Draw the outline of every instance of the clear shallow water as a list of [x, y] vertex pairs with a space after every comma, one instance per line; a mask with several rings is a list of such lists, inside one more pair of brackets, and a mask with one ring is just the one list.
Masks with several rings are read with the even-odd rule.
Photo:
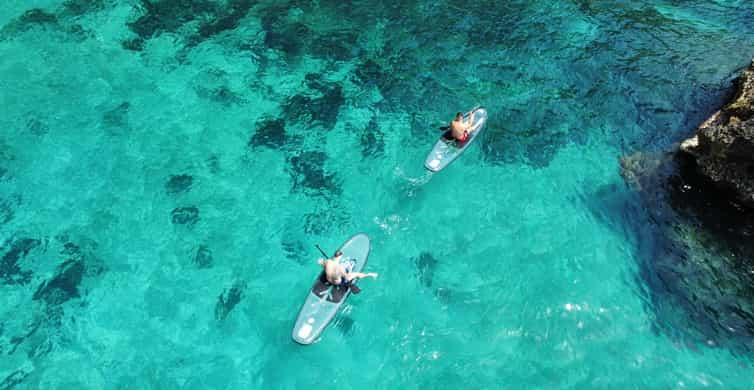
[[[738, 323], [730, 315], [749, 298], [746, 282], [715, 273], [731, 258], [730, 249], [712, 250], [702, 245], [682, 252], [667, 251], [658, 236], [689, 221], [671, 211], [656, 219], [644, 200], [619, 177], [618, 157], [636, 151], [668, 149], [721, 103], [729, 81], [752, 57], [754, 7], [746, 2], [653, 2], [637, 5], [598, 1], [479, 3], [462, 8], [448, 3], [410, 2], [397, 6], [322, 1], [317, 4], [231, 1], [223, 7], [212, 1], [158, 3], [150, 8], [133, 1], [9, 1], [0, 6], [0, 129], [0, 232], [2, 239], [0, 330], [0, 388], [297, 388], [320, 382], [346, 388], [399, 386], [409, 388], [499, 387], [752, 388], [751, 326], [744, 308]], [[331, 250], [356, 231], [368, 233], [374, 242], [369, 268], [382, 276], [366, 282], [316, 345], [301, 348], [289, 339], [296, 313], [317, 271], [315, 242]], [[481, 102], [490, 110], [490, 124], [473, 148], [444, 172], [430, 177], [421, 164], [438, 133], [432, 130], [455, 112]], [[720, 306], [699, 306], [696, 299], [727, 292], [727, 282], [739, 295], [721, 295]], [[671, 266], [706, 258], [710, 267]]]

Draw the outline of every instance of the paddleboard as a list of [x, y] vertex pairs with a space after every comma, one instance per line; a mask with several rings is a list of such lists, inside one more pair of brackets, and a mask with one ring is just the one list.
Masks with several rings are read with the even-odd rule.
[[[469, 136], [467, 140], [461, 143], [452, 138], [450, 134], [450, 130], [446, 131], [435, 144], [432, 150], [425, 159], [425, 167], [432, 172], [438, 172], [446, 167], [463, 153], [480, 133], [481, 133], [486, 125], [487, 119], [487, 111], [481, 107], [476, 109], [474, 120], [474, 124], [480, 124]], [[466, 113], [463, 117], [465, 122], [469, 118], [471, 111]]]
[[[292, 333], [292, 337], [295, 342], [306, 345], [314, 343], [334, 317], [341, 306], [350, 294], [350, 288], [328, 284], [323, 269], [310, 290], [306, 299], [299, 312]], [[345, 242], [339, 249], [343, 254], [342, 261], [353, 261], [352, 272], [361, 272], [366, 264], [370, 250], [370, 242], [368, 236], [360, 233], [355, 235]]]

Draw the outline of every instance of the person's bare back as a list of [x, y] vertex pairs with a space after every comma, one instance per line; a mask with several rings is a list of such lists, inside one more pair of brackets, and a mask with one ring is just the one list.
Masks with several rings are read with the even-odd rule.
[[325, 267], [325, 274], [328, 281], [332, 284], [336, 285], [340, 284], [341, 279], [346, 272], [340, 264], [342, 256], [337, 256], [332, 259], [325, 260], [324, 269]]
[[477, 127], [474, 123], [474, 117], [475, 111], [472, 111], [470, 115], [469, 120], [466, 122], [463, 121], [463, 114], [460, 112], [457, 113], [455, 118], [451, 123], [451, 134], [456, 141], [462, 142], [466, 141], [468, 137]]

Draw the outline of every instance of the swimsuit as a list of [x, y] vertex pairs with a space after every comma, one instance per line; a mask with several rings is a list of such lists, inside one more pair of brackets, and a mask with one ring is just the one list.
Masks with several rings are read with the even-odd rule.
[[469, 135], [467, 131], [464, 131], [462, 138], [457, 140], [459, 142], [465, 142], [468, 138]]
[[[340, 264], [344, 267], [345, 271], [346, 274], [350, 273], [353, 267], [354, 263], [353, 261], [349, 260], [341, 260]], [[347, 286], [352, 281], [350, 281], [344, 276], [342, 276], [340, 285], [345, 286]]]

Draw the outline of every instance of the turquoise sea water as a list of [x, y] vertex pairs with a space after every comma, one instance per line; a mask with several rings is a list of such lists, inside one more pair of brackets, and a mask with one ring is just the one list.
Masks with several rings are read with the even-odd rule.
[[[427, 1], [383, 2], [207, 0], [119, 1], [103, 0], [5, 0], [0, 13], [0, 389], [307, 388], [318, 384], [343, 388], [753, 388], [754, 314], [747, 242], [695, 239], [679, 244], [667, 235], [696, 236], [700, 221], [667, 204], [673, 193], [646, 197], [624, 183], [617, 159], [632, 152], [667, 150], [721, 104], [736, 73], [754, 57], [754, 4], [744, 1], [527, 1], [458, 3]], [[315, 243], [332, 251], [353, 233], [367, 232], [373, 244], [368, 271], [380, 272], [379, 280], [366, 280], [316, 344], [304, 348], [292, 342], [290, 333], [297, 312], [317, 272]], [[479, 103], [488, 107], [490, 123], [471, 149], [445, 171], [430, 176], [421, 166], [442, 125], [456, 112]]]

